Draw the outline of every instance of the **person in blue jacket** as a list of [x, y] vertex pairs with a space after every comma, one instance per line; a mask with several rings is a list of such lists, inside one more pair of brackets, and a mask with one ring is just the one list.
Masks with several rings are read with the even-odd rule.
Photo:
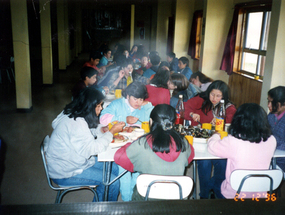
[[185, 75], [185, 76], [187, 79], [188, 81], [193, 73], [192, 70], [187, 66], [189, 66], [189, 62], [188, 58], [184, 57], [180, 57], [182, 58], [179, 58], [178, 62], [178, 66], [179, 68], [178, 73], [180, 73], [184, 75]]
[[[145, 85], [139, 82], [132, 82], [122, 93], [122, 98], [112, 101], [107, 108], [103, 110], [101, 114], [100, 123], [107, 125], [109, 123], [115, 121], [121, 121], [127, 124], [131, 125], [135, 124], [137, 125], [141, 125], [140, 121], [145, 121], [149, 122], [151, 110], [154, 108], [150, 102], [146, 102], [144, 101], [148, 96], [147, 90]], [[131, 201], [134, 185], [135, 187], [137, 176], [138, 178], [139, 173], [132, 173], [128, 172], [120, 178], [120, 189], [121, 197], [123, 201]], [[119, 166], [119, 175], [126, 170]]]
[[128, 86], [122, 93], [122, 98], [113, 101], [103, 110], [101, 114], [100, 121], [102, 124], [106, 125], [111, 122], [116, 121], [122, 121], [130, 125], [136, 124], [137, 125], [141, 125], [141, 121], [149, 121], [150, 112], [151, 112], [153, 108], [152, 103], [144, 101], [148, 96], [147, 90], [145, 85], [139, 82], [135, 81]]

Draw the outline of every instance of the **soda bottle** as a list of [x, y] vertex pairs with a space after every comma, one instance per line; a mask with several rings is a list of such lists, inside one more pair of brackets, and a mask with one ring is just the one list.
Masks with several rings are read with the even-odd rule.
[[176, 116], [177, 116], [175, 124], [180, 124], [184, 125], [184, 110], [185, 112], [183, 100], [183, 95], [179, 95], [179, 99], [177, 104], [176, 107]]
[[225, 127], [225, 122], [226, 116], [225, 109], [224, 100], [221, 100], [220, 103], [217, 116], [216, 118], [216, 122], [215, 129], [217, 131], [224, 131]]
[[127, 86], [133, 82], [132, 75], [131, 71], [130, 73], [129, 71], [129, 75], [127, 79]]

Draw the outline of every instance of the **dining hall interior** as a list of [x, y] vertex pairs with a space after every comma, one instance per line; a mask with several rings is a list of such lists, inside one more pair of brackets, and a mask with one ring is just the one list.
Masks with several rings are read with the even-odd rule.
[[[267, 111], [267, 93], [269, 89], [278, 86], [284, 86], [285, 75], [284, 71], [285, 63], [283, 56], [285, 49], [285, 2], [281, 0], [256, 1], [252, 0], [123, 0], [28, 0], [24, 1], [10, 0], [0, 0], [0, 56], [1, 61], [0, 104], [1, 173], [1, 205], [50, 204], [54, 203], [56, 192], [48, 187], [40, 152], [40, 145], [46, 135], [50, 135], [52, 131], [51, 122], [71, 100], [71, 89], [79, 79], [79, 73], [82, 66], [88, 59], [90, 50], [97, 49], [107, 43], [112, 50], [116, 43], [124, 44], [130, 50], [134, 44], [143, 44], [147, 51], [157, 51], [160, 55], [162, 60], [166, 60], [166, 52], [173, 51], [178, 57], [185, 56], [189, 59], [189, 67], [194, 72], [200, 71], [215, 80], [221, 80], [228, 84], [231, 90], [231, 100], [238, 108], [242, 103], [253, 102], [259, 104]], [[240, 62], [234, 61], [230, 74], [221, 68], [221, 64], [236, 5], [251, 6], [257, 6], [269, 5], [271, 13], [269, 30], [267, 36], [266, 61], [261, 62], [262, 72], [243, 73], [239, 71]], [[189, 40], [193, 23], [193, 15], [198, 11], [202, 11], [202, 18], [200, 22], [200, 33], [199, 38], [195, 40], [199, 50], [191, 57], [189, 53]], [[64, 196], [63, 203], [88, 202], [93, 196], [87, 191], [78, 191]], [[186, 172], [192, 177], [191, 165]], [[281, 199], [285, 196], [283, 185]], [[239, 55], [235, 53], [234, 60]]]

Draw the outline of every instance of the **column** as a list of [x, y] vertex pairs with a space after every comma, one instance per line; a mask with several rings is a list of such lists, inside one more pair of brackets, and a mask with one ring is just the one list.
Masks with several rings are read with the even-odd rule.
[[130, 31], [130, 49], [133, 47], [134, 43], [134, 35], [135, 19], [135, 6], [133, 3], [131, 6], [131, 16]]
[[40, 8], [42, 8], [40, 14], [41, 34], [41, 39], [42, 59], [42, 66], [43, 80], [43, 84], [53, 84], [53, 73], [52, 52], [52, 45], [51, 40], [52, 42], [51, 33], [51, 26], [50, 7], [50, 3], [45, 0], [40, 0]]
[[65, 46], [66, 48], [65, 31], [65, 23], [64, 19], [65, 15], [64, 16], [65, 10], [64, 5], [65, 7], [64, 1], [57, 1], [57, 23], [58, 41], [58, 51], [59, 65], [59, 69], [61, 70], [65, 70], [67, 65], [66, 58], [66, 51]]
[[32, 104], [31, 81], [30, 59], [29, 44], [28, 22], [27, 9], [27, 1], [10, 0], [11, 14], [11, 18], [13, 41], [14, 58], [15, 74], [16, 98], [16, 102], [17, 110], [22, 111], [32, 111]]

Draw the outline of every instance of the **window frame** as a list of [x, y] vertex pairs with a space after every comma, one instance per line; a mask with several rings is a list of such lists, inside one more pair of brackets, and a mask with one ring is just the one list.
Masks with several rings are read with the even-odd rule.
[[[240, 8], [239, 10], [237, 30], [236, 39], [234, 63], [233, 68], [233, 72], [245, 75], [256, 79], [260, 79], [263, 80], [263, 75], [260, 75], [260, 71], [258, 74], [259, 69], [262, 65], [262, 56], [266, 56], [267, 51], [267, 47], [266, 46], [266, 50], [262, 50], [262, 45], [264, 41], [263, 39], [266, 35], [265, 33], [268, 23], [270, 26], [270, 21], [271, 17], [270, 16], [267, 25], [266, 22], [266, 18], [267, 18], [266, 14], [267, 12], [271, 12], [271, 4], [261, 4], [257, 6], [245, 6]], [[246, 42], [248, 19], [248, 14], [254, 12], [263, 12], [263, 16], [261, 33], [260, 38], [259, 47], [258, 49], [248, 48], [245, 47]], [[257, 58], [257, 62], [256, 69], [255, 73], [240, 69], [242, 68], [243, 57], [243, 53], [250, 53], [258, 55]], [[264, 69], [263, 72], [264, 74]]]

